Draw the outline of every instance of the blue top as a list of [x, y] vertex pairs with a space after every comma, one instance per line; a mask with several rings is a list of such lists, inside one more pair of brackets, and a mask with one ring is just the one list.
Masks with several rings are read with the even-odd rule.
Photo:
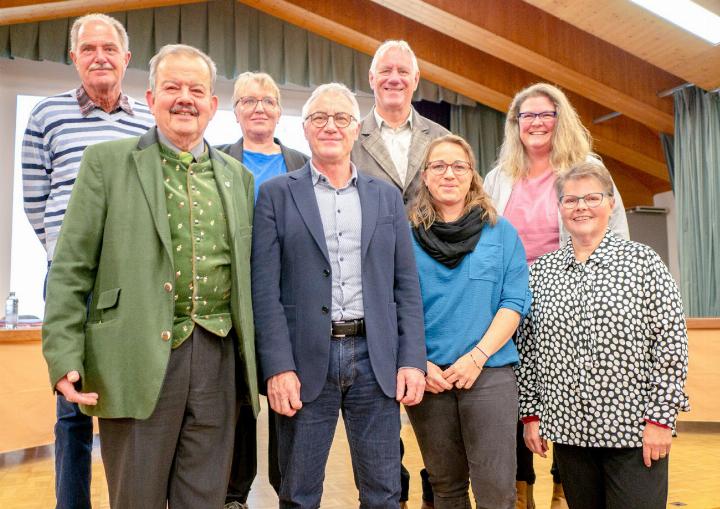
[[243, 163], [251, 172], [254, 176], [255, 194], [255, 201], [258, 195], [259, 187], [262, 183], [271, 178], [279, 175], [287, 173], [287, 168], [282, 153], [270, 154], [270, 155], [244, 150], [243, 153]]
[[[483, 226], [478, 244], [473, 252], [466, 255], [460, 264], [452, 270], [428, 255], [413, 237], [414, 249], [419, 276], [424, 312], [424, 320], [428, 360], [438, 365], [449, 365], [468, 352], [479, 342], [500, 308], [507, 308], [525, 315], [529, 309], [531, 297], [528, 287], [528, 270], [523, 246], [515, 229], [506, 219], [499, 217], [496, 224]], [[485, 367], [497, 367], [518, 363], [518, 354], [514, 342], [510, 340], [486, 361]]]

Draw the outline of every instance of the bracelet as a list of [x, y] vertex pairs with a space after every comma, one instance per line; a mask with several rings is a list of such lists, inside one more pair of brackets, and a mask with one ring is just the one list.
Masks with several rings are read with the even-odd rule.
[[478, 350], [480, 353], [486, 357], [486, 359], [489, 359], [490, 356], [483, 350], [477, 345], [474, 348]]
[[469, 354], [473, 362], [478, 370], [482, 371], [482, 368], [480, 367], [472, 354], [472, 351], [470, 351]]

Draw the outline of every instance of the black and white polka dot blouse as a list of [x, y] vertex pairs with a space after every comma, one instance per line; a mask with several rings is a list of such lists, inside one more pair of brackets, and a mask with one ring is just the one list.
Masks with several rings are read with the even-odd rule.
[[687, 369], [687, 335], [681, 300], [676, 284], [659, 256], [647, 246], [620, 238], [608, 231], [601, 243], [584, 264], [576, 262], [570, 241], [565, 247], [541, 257], [530, 268], [530, 285], [533, 295], [531, 310], [519, 329], [518, 340], [520, 363], [517, 372], [520, 391], [520, 417], [540, 416], [540, 435], [558, 443], [589, 447], [641, 447], [645, 419], [674, 428], [678, 411], [689, 411], [688, 399], [684, 391]]

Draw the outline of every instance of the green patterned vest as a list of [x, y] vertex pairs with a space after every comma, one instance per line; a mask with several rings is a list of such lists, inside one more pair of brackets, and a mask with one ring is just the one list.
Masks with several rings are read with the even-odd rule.
[[196, 323], [217, 336], [226, 337], [231, 327], [230, 301], [231, 289], [231, 255], [225, 214], [214, 175], [212, 162], [206, 151], [195, 163], [191, 154], [184, 152], [179, 155], [160, 143], [165, 193], [173, 249], [175, 273], [175, 313], [172, 338], [172, 347], [177, 348], [190, 336]]

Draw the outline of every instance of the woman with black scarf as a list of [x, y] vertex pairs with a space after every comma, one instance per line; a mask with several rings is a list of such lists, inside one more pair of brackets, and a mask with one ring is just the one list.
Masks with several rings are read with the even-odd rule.
[[448, 135], [433, 141], [428, 148], [423, 166], [422, 185], [410, 214], [424, 309], [427, 355], [426, 393], [421, 404], [407, 409], [435, 495], [435, 508], [470, 508], [468, 485], [471, 480], [476, 508], [513, 509], [515, 502], [515, 428], [518, 412], [517, 386], [512, 366], [518, 362], [518, 353], [511, 338], [521, 318], [529, 309], [528, 272], [523, 246], [514, 228], [497, 214], [483, 188], [481, 178], [474, 168], [475, 162], [471, 147], [460, 136]]

